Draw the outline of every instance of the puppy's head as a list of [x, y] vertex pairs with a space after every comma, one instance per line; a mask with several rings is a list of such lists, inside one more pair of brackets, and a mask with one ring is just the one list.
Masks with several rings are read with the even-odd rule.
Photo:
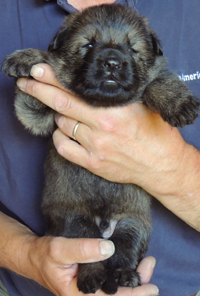
[[131, 101], [135, 100], [148, 83], [149, 75], [149, 71], [153, 65], [157, 56], [162, 55], [160, 44], [154, 33], [149, 27], [146, 19], [142, 17], [135, 11], [121, 5], [114, 4], [91, 7], [81, 12], [73, 14], [68, 17], [50, 45], [48, 50], [54, 55], [60, 59], [59, 66], [56, 71], [57, 77], [63, 85], [91, 105], [96, 106], [110, 106], [126, 104]]

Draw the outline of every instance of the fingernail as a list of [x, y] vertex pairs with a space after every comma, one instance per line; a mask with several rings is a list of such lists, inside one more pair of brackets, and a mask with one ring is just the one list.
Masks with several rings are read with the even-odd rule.
[[35, 66], [32, 66], [30, 73], [31, 76], [35, 78], [40, 78], [42, 77], [44, 73], [44, 69], [41, 67], [37, 65], [33, 65]]
[[18, 79], [17, 81], [17, 85], [23, 92], [26, 88], [27, 82], [27, 79], [25, 78], [20, 78], [22, 79]]
[[155, 292], [154, 293], [153, 292], [151, 296], [159, 296], [159, 290], [156, 286], [155, 288]]
[[58, 112], [55, 116], [55, 121], [58, 127], [61, 129], [64, 127], [65, 123], [65, 117], [64, 116], [59, 114]]
[[115, 251], [115, 247], [112, 241], [102, 240], [100, 242], [100, 251], [101, 255], [103, 255], [105, 257], [109, 257], [113, 255]]
[[60, 120], [61, 116], [59, 113], [56, 113], [55, 117], [55, 121], [58, 126], [60, 124]]
[[157, 259], [153, 258], [155, 260], [152, 260], [151, 264], [151, 268], [154, 269], [156, 265], [156, 260]]

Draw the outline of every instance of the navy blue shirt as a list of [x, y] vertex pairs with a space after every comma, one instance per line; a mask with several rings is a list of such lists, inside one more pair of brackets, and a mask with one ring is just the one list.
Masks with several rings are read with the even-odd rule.
[[[40, 206], [43, 186], [43, 169], [48, 139], [34, 136], [29, 134], [15, 117], [13, 105], [14, 97], [14, 81], [0, 72], [0, 206], [0, 210], [26, 225], [39, 235], [44, 235], [45, 225]], [[152, 209], [153, 231], [148, 254], [154, 256], [158, 261], [151, 282], [159, 286], [161, 296], [187, 296], [200, 290], [200, 233], [191, 228], [164, 207], [158, 201], [153, 200]], [[181, 77], [190, 88], [196, 96], [200, 98], [200, 40], [199, 36], [200, 24], [200, 5], [199, 0], [140, 0], [136, 1], [130, 0], [117, 0], [116, 2], [134, 7], [143, 15], [148, 17], [151, 25], [157, 33], [162, 42], [164, 54], [168, 57], [169, 67]], [[40, 0], [0, 0], [0, 62], [7, 55], [17, 49], [32, 47], [45, 50], [68, 12], [73, 12], [73, 7], [68, 5], [66, 0], [51, 1], [47, 2]], [[0, 269], [0, 277], [11, 296], [36, 296], [52, 296], [51, 292], [32, 281], [5, 269]], [[200, 117], [195, 123], [180, 130], [185, 140], [192, 144], [200, 150]]]

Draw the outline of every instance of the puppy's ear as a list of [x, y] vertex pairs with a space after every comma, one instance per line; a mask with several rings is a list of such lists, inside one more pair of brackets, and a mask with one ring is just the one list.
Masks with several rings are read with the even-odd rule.
[[142, 19], [150, 35], [150, 37], [153, 49], [156, 55], [158, 55], [162, 56], [163, 54], [163, 53], [160, 41], [157, 36], [155, 32], [153, 30], [149, 25], [149, 21], [146, 17], [142, 17]]
[[155, 33], [151, 31], [150, 34], [151, 41], [152, 43], [153, 49], [156, 55], [161, 56], [163, 55], [163, 53], [162, 49], [161, 44]]
[[50, 52], [55, 50], [61, 46], [66, 37], [68, 28], [66, 27], [61, 27], [59, 31], [56, 34], [53, 39], [48, 48], [48, 52], [49, 50]]

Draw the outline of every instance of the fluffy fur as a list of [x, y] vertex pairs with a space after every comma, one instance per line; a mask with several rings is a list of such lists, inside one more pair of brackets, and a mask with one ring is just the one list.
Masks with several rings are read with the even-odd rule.
[[[31, 68], [34, 64], [44, 62], [50, 64], [53, 68], [57, 78], [63, 86], [78, 95], [80, 99], [95, 107], [106, 107], [123, 105], [141, 101], [153, 111], [158, 113], [173, 126], [183, 126], [193, 122], [199, 113], [199, 102], [177, 76], [167, 69], [160, 44], [153, 30], [149, 27], [147, 19], [141, 16], [135, 11], [120, 5], [114, 4], [88, 8], [82, 12], [78, 12], [67, 17], [46, 52], [36, 49], [27, 49], [17, 51], [5, 58], [2, 65], [3, 71], [9, 76], [18, 78], [24, 76], [29, 77]], [[97, 238], [104, 237], [108, 228], [115, 224], [115, 227], [108, 238], [114, 242], [116, 250], [114, 255], [109, 259], [103, 262], [87, 264], [80, 264], [78, 275], [78, 288], [85, 293], [91, 293], [101, 288], [106, 294], [114, 294], [119, 286], [127, 286], [134, 287], [140, 284], [140, 278], [135, 269], [147, 249], [151, 231], [150, 210], [150, 197], [144, 190], [133, 184], [122, 184], [109, 182], [66, 160], [57, 154], [51, 143], [46, 162], [46, 179], [42, 207], [48, 223], [48, 234], [54, 236]], [[53, 111], [34, 98], [17, 89], [15, 107], [17, 116], [27, 129], [36, 135], [47, 135], [52, 133], [55, 128]]]

